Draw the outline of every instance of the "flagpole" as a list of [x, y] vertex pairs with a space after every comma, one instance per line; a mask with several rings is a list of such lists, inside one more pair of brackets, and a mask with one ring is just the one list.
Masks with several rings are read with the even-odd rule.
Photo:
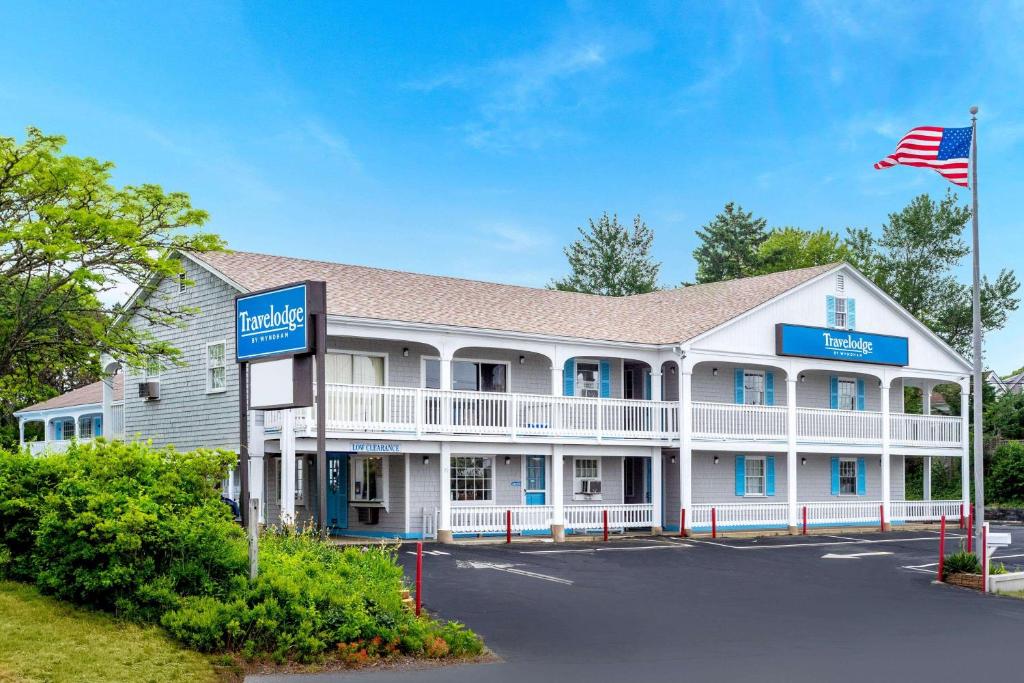
[[974, 436], [975, 519], [978, 541], [975, 547], [980, 555], [984, 557], [984, 550], [980, 547], [984, 522], [984, 476], [982, 419], [983, 415], [983, 372], [980, 285], [980, 275], [977, 162], [977, 106], [970, 107], [972, 131], [972, 147], [971, 151], [972, 185], [973, 289], [973, 354]]

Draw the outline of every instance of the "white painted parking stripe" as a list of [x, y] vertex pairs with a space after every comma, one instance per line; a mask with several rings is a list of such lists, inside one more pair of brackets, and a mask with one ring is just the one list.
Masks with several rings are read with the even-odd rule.
[[504, 572], [566, 585], [573, 585], [574, 581], [562, 578], [515, 568], [513, 564], [500, 564], [470, 560], [470, 561], [457, 560], [457, 568], [490, 569]]
[[520, 554], [584, 554], [600, 552], [636, 551], [669, 549], [680, 548], [686, 548], [691, 546], [679, 543], [645, 546], [616, 547], [598, 548], [572, 549], [545, 550], [529, 551], [520, 551]]
[[854, 553], [844, 554], [828, 553], [822, 556], [822, 559], [858, 559], [863, 557], [892, 555], [892, 552], [882, 551], [875, 552]]
[[[936, 538], [933, 536], [928, 537], [883, 539], [861, 539], [849, 541], [817, 542], [778, 544], [750, 545], [735, 545], [719, 542], [694, 539], [688, 539], [689, 543], [701, 544], [740, 550], [754, 550], [787, 549], [846, 545], [897, 543], [926, 541], [935, 542]], [[962, 538], [958, 536], [950, 536], [947, 538]]]

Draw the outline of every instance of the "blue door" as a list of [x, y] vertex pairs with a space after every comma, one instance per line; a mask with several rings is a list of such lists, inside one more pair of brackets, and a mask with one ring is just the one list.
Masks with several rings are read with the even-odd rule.
[[327, 453], [327, 527], [332, 534], [342, 534], [348, 527], [348, 468], [349, 457], [348, 453]]
[[525, 496], [525, 503], [528, 505], [544, 505], [546, 502], [546, 456], [531, 455], [526, 457], [526, 486], [524, 490]]

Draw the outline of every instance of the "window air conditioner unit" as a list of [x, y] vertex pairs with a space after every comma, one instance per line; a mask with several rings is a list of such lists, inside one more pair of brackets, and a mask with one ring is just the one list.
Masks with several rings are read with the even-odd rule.
[[601, 480], [584, 480], [581, 482], [582, 488], [582, 493], [588, 495], [601, 493]]
[[138, 384], [138, 394], [139, 398], [143, 398], [151, 400], [160, 399], [160, 381], [146, 381]]

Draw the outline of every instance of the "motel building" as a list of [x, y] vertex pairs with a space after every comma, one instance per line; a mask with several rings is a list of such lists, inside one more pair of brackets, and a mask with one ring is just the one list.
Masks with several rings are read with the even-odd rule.
[[[509, 521], [513, 534], [563, 536], [621, 530], [709, 532], [713, 522], [719, 531], [893, 525], [958, 517], [967, 497], [969, 364], [850, 265], [838, 264], [620, 298], [545, 290], [243, 252], [180, 255], [184, 275], [155, 282], [135, 296], [158, 296], [200, 309], [183, 327], [150, 330], [183, 351], [182, 366], [135, 369], [110, 361], [102, 388], [88, 390], [89, 405], [74, 405], [73, 393], [17, 413], [20, 421], [44, 420], [46, 439], [29, 445], [35, 451], [63, 447], [70, 438], [88, 438], [118, 420], [113, 436], [172, 444], [181, 451], [202, 446], [239, 450], [238, 366], [235, 362], [235, 296], [301, 281], [327, 282], [326, 481], [317, 478], [315, 409], [248, 412], [250, 495], [259, 499], [263, 523], [324, 524], [335, 536], [453, 539], [505, 533]], [[927, 473], [921, 502], [906, 500], [905, 468], [913, 458], [958, 460], [965, 481], [961, 500], [931, 500]], [[961, 416], [930, 415], [932, 389], [945, 383], [961, 387]], [[922, 414], [904, 412], [904, 394], [911, 387], [923, 397]], [[233, 472], [225, 491], [237, 498], [240, 478]], [[321, 496], [326, 500], [327, 518], [318, 520]]]

